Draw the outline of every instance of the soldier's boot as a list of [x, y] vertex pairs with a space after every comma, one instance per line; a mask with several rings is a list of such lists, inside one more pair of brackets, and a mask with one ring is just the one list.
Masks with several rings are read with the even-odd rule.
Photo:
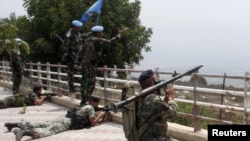
[[22, 137], [25, 136], [31, 136], [31, 138], [34, 134], [34, 131], [29, 129], [30, 130], [24, 130], [18, 129], [20, 130], [15, 130], [14, 134], [16, 135], [16, 141], [21, 141]]
[[5, 123], [4, 126], [9, 130], [7, 131], [11, 131], [13, 128], [18, 127], [19, 127], [18, 124], [19, 123]]

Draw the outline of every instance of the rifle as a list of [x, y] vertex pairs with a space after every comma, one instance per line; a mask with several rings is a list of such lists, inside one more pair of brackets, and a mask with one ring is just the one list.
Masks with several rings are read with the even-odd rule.
[[104, 117], [100, 120], [103, 122], [106, 118], [106, 120], [109, 119], [110, 113], [110, 112], [112, 109], [108, 107], [108, 105], [103, 106], [105, 107], [95, 107], [95, 111], [104, 111], [105, 113]]
[[24, 61], [23, 63], [23, 76], [24, 76], [29, 79], [31, 78], [30, 73], [30, 71], [27, 67], [26, 63]]
[[105, 107], [97, 107], [96, 106], [95, 111], [103, 111], [108, 112], [112, 110], [112, 109], [108, 107], [108, 105], [103, 106]]
[[116, 113], [118, 110], [120, 108], [125, 105], [130, 103], [138, 99], [139, 98], [146, 96], [151, 93], [161, 88], [162, 87], [164, 87], [171, 83], [172, 83], [176, 80], [182, 78], [184, 76], [189, 75], [193, 73], [198, 71], [202, 66], [203, 68], [203, 65], [199, 65], [199, 66], [193, 68], [181, 74], [179, 74], [173, 77], [172, 79], [161, 82], [151, 87], [145, 89], [141, 91], [137, 94], [125, 100], [115, 103], [111, 103], [111, 107], [112, 111]]
[[41, 96], [48, 96], [46, 97], [53, 96], [57, 96], [57, 94], [52, 92], [53, 93], [43, 93], [38, 95]]
[[49, 100], [49, 102], [52, 96], [57, 96], [61, 97], [61, 95], [59, 95], [53, 92], [50, 92], [46, 93], [48, 92], [40, 94], [39, 93], [38, 97], [42, 96], [46, 96], [46, 100]]

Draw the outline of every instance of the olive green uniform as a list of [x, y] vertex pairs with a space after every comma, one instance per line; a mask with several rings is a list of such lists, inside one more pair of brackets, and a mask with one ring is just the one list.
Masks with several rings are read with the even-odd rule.
[[13, 107], [17, 107], [28, 106], [35, 105], [35, 99], [38, 99], [39, 98], [36, 93], [32, 92], [28, 93], [30, 94], [15, 94], [14, 96], [10, 96], [3, 98], [5, 99], [0, 100], [0, 109], [5, 108]]

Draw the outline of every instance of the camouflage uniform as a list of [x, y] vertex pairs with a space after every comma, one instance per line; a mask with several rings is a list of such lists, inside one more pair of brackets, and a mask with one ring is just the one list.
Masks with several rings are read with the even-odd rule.
[[98, 64], [100, 60], [102, 55], [102, 51], [103, 47], [102, 44], [107, 43], [105, 44], [110, 44], [114, 42], [120, 38], [112, 38], [111, 40], [93, 36], [90, 36], [85, 40], [84, 45], [84, 53], [82, 61], [81, 60], [82, 66], [82, 72], [81, 89], [80, 89], [82, 101], [81, 99], [81, 105], [85, 104], [88, 100], [88, 98], [93, 92], [95, 87], [95, 83], [97, 71]]
[[70, 28], [66, 35], [67, 37], [65, 43], [64, 49], [65, 51], [65, 57], [67, 64], [67, 70], [68, 84], [70, 93], [75, 91], [74, 86], [74, 75], [76, 72], [76, 70], [74, 68], [74, 63], [77, 56], [77, 54], [81, 48], [81, 44], [82, 38], [81, 40], [81, 35], [80, 33], [75, 31]]
[[52, 134], [57, 134], [65, 131], [70, 129], [71, 123], [71, 119], [69, 118], [63, 117], [59, 117], [51, 121], [48, 121], [44, 123], [36, 123], [24, 122], [24, 121], [18, 124], [20, 128], [24, 130], [33, 129], [34, 135], [31, 137], [35, 139], [44, 137], [54, 135]]
[[[46, 123], [32, 123], [23, 121], [20, 123], [18, 123], [18, 126], [23, 130], [27, 130], [32, 129], [33, 133], [32, 138], [35, 139], [49, 136], [60, 133], [65, 131], [70, 130], [70, 129], [72, 122], [71, 118], [63, 117], [58, 117], [54, 119], [55, 120], [44, 122]], [[83, 116], [89, 115], [89, 117], [94, 117], [95, 115], [95, 111], [93, 106], [89, 105], [84, 105], [86, 106], [81, 107], [81, 109], [77, 111], [76, 115]]]
[[14, 96], [10, 96], [5, 98], [2, 100], [0, 100], [0, 109], [2, 108], [17, 107], [28, 106], [35, 105], [35, 99], [38, 99], [39, 98], [36, 93], [32, 92], [28, 94], [15, 94]]
[[167, 119], [171, 117], [175, 117], [177, 112], [177, 105], [174, 101], [164, 102], [159, 95], [155, 94], [150, 94], [143, 99], [141, 98], [138, 102], [138, 110], [137, 114], [138, 120], [138, 126], [141, 127], [143, 123], [144, 123], [155, 115], [158, 115], [149, 125], [148, 127], [140, 138], [140, 141], [170, 141], [170, 138], [166, 135], [167, 131]]
[[14, 95], [18, 93], [19, 92], [19, 88], [21, 84], [22, 80], [22, 76], [21, 71], [22, 71], [24, 66], [23, 65], [23, 59], [18, 51], [14, 49], [12, 49], [11, 52], [11, 57], [10, 55], [11, 61], [12, 76], [13, 86], [13, 93]]

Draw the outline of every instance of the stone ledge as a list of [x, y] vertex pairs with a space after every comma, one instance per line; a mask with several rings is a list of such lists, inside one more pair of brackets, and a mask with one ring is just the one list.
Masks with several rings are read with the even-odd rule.
[[168, 134], [173, 137], [182, 141], [205, 141], [209, 140], [207, 138], [207, 130], [203, 130], [196, 132], [194, 132], [194, 128], [185, 126], [179, 124], [173, 123], [168, 122]]
[[[168, 122], [168, 133], [166, 133], [176, 139], [178, 139], [182, 141], [207, 141], [207, 130], [203, 130], [196, 132], [193, 131], [195, 130], [191, 127], [184, 126], [179, 124], [173, 123]], [[51, 97], [51, 102], [67, 108], [71, 108], [80, 103], [80, 100], [77, 100], [71, 101], [70, 97], [64, 96], [62, 97]], [[114, 122], [121, 124], [122, 124], [122, 115], [120, 112], [116, 113], [111, 112], [112, 116]], [[12, 83], [8, 83], [10, 82], [0, 80], [0, 85], [5, 87], [10, 88], [12, 87]], [[30, 88], [20, 87], [20, 91], [27, 92], [32, 90]]]
[[[182, 141], [207, 141], [207, 130], [202, 130], [198, 132], [194, 132], [194, 129], [191, 127], [184, 126], [179, 124], [168, 122], [168, 130], [167, 134], [171, 136], [176, 139], [178, 139]], [[122, 114], [120, 113], [112, 113], [113, 121], [118, 123], [121, 124], [122, 124]]]

